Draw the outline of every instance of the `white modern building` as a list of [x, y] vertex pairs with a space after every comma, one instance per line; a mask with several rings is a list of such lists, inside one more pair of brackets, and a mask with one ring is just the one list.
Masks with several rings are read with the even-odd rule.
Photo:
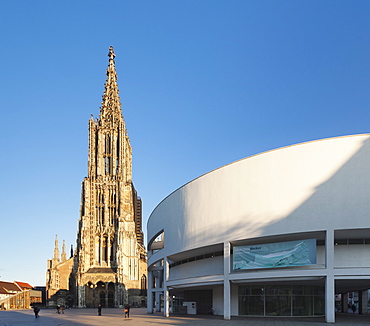
[[364, 134], [319, 140], [278, 149], [243, 159], [207, 173], [181, 187], [166, 197], [153, 211], [148, 221], [148, 312], [163, 310], [165, 315], [169, 316], [170, 311], [181, 313], [206, 313], [212, 308], [214, 313], [228, 319], [232, 316], [325, 316], [327, 322], [335, 322], [335, 295], [340, 293], [342, 311], [348, 310], [348, 292], [358, 291], [358, 312], [367, 313], [367, 290], [370, 286], [370, 134]]

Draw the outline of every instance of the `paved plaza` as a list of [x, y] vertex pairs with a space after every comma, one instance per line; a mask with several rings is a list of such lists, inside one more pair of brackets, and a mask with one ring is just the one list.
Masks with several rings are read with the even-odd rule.
[[[327, 325], [322, 317], [302, 318], [245, 318], [235, 317], [230, 320], [225, 320], [219, 316], [173, 316], [166, 318], [161, 314], [147, 314], [145, 308], [132, 308], [130, 314], [130, 318], [124, 318], [123, 309], [106, 308], [102, 312], [102, 316], [97, 316], [97, 309], [78, 309], [66, 310], [64, 314], [57, 314], [55, 310], [49, 309], [41, 309], [39, 318], [35, 319], [34, 315], [32, 310], [0, 311], [0, 326], [100, 326], [117, 326], [128, 325], [142, 326], [146, 325], [151, 326], [161, 325], [170, 326], [175, 325], [184, 326], [188, 325], [197, 326], [239, 326], [243, 325], [254, 326], [308, 326]], [[341, 314], [337, 316], [336, 325], [355, 325], [357, 326], [370, 325], [370, 316], [346, 314]]]

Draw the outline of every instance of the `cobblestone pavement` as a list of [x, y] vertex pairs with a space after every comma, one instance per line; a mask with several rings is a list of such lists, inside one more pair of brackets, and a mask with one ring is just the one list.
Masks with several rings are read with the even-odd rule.
[[[308, 326], [327, 325], [322, 317], [302, 318], [298, 317], [288, 318], [247, 318], [235, 317], [230, 320], [225, 320], [219, 316], [172, 316], [166, 319], [161, 313], [147, 314], [145, 308], [132, 308], [130, 312], [130, 318], [124, 318], [124, 314], [122, 309], [107, 308], [102, 310], [102, 316], [97, 316], [97, 309], [78, 309], [66, 310], [64, 314], [56, 314], [55, 310], [49, 309], [41, 309], [39, 319], [35, 318], [32, 310], [0, 311], [0, 326], [101, 326], [120, 326], [124, 325], [128, 326], [132, 325], [139, 326], [152, 326], [161, 325], [170, 326], [174, 325], [185, 326], [189, 325], [194, 326], [239, 326], [243, 325], [254, 326]], [[354, 325], [359, 326], [370, 325], [370, 316], [346, 314], [337, 314], [336, 319], [336, 325]]]

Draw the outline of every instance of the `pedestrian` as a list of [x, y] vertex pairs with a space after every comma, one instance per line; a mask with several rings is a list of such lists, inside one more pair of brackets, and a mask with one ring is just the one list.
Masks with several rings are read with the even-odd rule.
[[98, 306], [98, 315], [101, 316], [102, 307], [100, 303]]
[[60, 309], [61, 309], [60, 305], [57, 305], [57, 306], [56, 310], [57, 309], [56, 313], [59, 314], [60, 314]]
[[353, 313], [357, 312], [356, 311], [356, 306], [353, 302], [351, 309], [352, 308]]
[[130, 305], [128, 304], [126, 304], [124, 309], [125, 317], [126, 319], [126, 317], [129, 318], [130, 309]]
[[39, 318], [39, 314], [40, 308], [36, 306], [35, 305], [33, 310], [35, 315], [35, 318]]

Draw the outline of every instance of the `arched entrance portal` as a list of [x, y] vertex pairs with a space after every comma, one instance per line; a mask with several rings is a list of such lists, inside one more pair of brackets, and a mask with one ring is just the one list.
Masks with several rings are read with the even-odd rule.
[[108, 307], [114, 307], [115, 305], [115, 301], [114, 303], [115, 296], [114, 285], [113, 283], [109, 283], [108, 288]]
[[108, 283], [98, 282], [97, 285], [97, 291], [99, 295], [99, 304], [103, 307], [115, 307], [115, 287], [114, 283], [110, 282]]
[[115, 307], [115, 287], [114, 283], [110, 282], [104, 282], [100, 281], [96, 284], [89, 282], [86, 286], [86, 308], [96, 308], [99, 304], [103, 307]]

